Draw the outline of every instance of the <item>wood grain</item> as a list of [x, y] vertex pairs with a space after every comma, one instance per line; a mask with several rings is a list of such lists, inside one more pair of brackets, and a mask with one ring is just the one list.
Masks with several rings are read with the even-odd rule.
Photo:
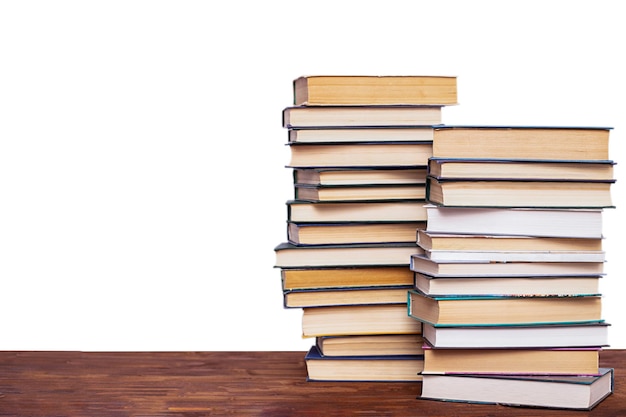
[[0, 416], [152, 416], [181, 416], [188, 417], [211, 416], [409, 416], [449, 417], [454, 416], [626, 416], [626, 350], [607, 350], [601, 353], [601, 365], [615, 368], [615, 392], [590, 412], [521, 408], [492, 405], [449, 403], [417, 399], [421, 389], [421, 383], [353, 383], [307, 382], [303, 352], [46, 352], [38, 351], [0, 352]]

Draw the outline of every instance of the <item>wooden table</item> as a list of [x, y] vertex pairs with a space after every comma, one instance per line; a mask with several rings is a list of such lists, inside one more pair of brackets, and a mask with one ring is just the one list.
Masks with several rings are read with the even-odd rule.
[[449, 403], [417, 399], [422, 383], [349, 383], [307, 382], [303, 352], [12, 352], [0, 352], [0, 416], [85, 416], [181, 416], [185, 417], [243, 415], [279, 417], [284, 416], [418, 416], [440, 417], [468, 416], [626, 416], [626, 350], [607, 350], [601, 352], [601, 366], [615, 368], [615, 392], [590, 412], [509, 407], [494, 405]]

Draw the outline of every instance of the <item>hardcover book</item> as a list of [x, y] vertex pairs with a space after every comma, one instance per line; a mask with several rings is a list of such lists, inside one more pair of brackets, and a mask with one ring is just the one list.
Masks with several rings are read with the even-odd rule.
[[599, 375], [587, 376], [522, 376], [500, 375], [481, 375], [475, 374], [453, 375], [422, 374], [422, 388], [421, 399], [458, 402], [498, 404], [502, 405], [549, 408], [572, 410], [591, 410], [604, 399], [613, 393], [614, 387], [614, 368], [599, 368]]
[[425, 256], [436, 262], [452, 262], [456, 261], [479, 262], [487, 261], [492, 262], [592, 262], [596, 263], [606, 261], [604, 251], [561, 251], [539, 250], [511, 251], [497, 250], [489, 251], [449, 250], [425, 250]]
[[536, 160], [605, 161], [609, 160], [609, 139], [610, 127], [538, 126], [451, 126], [437, 126], [434, 135], [433, 157], [442, 158], [528, 160]]
[[398, 334], [383, 335], [337, 336], [321, 336], [316, 338], [316, 345], [320, 353], [324, 356], [383, 356], [398, 355], [423, 355], [423, 340], [422, 336], [415, 334], [408, 335]]
[[543, 260], [531, 261], [491, 261], [487, 260], [477, 261], [450, 260], [440, 261], [428, 258], [425, 253], [419, 254], [412, 254], [410, 260], [410, 267], [413, 271], [436, 277], [477, 277], [532, 276], [595, 276], [604, 274], [604, 262], [593, 259], [585, 261], [547, 261]]
[[320, 267], [359, 266], [408, 266], [411, 255], [423, 251], [414, 243], [384, 243], [329, 245], [317, 245], [299, 246], [284, 242], [275, 247], [276, 262], [274, 267], [287, 268]]
[[294, 184], [294, 196], [296, 200], [315, 202], [343, 202], [356, 201], [360, 202], [373, 201], [408, 200], [423, 200], [426, 195], [425, 184], [398, 184], [376, 185], [364, 185], [342, 186], [298, 184]]
[[569, 238], [504, 235], [476, 234], [448, 233], [441, 233], [421, 229], [417, 230], [417, 244], [425, 250], [442, 251], [602, 251], [603, 243], [603, 238]]
[[424, 199], [400, 200], [381, 201], [377, 200], [353, 201], [348, 202], [342, 201], [329, 201], [325, 202], [298, 200], [287, 200], [287, 220], [297, 222], [346, 222], [353, 221], [357, 222], [376, 221], [402, 221], [425, 222], [427, 218]]
[[298, 245], [350, 244], [355, 243], [380, 243], [403, 242], [415, 242], [415, 232], [417, 228], [425, 226], [425, 222], [355, 222], [333, 223], [305, 223], [287, 222], [287, 234], [289, 242]]
[[448, 296], [442, 297], [428, 296], [416, 290], [408, 290], [408, 312], [410, 317], [435, 326], [488, 325], [516, 325], [559, 324], [595, 322], [602, 320], [601, 296], [597, 294], [574, 296], [500, 296], [496, 295], [488, 296]]
[[[364, 127], [338, 126], [336, 127], [320, 127], [290, 128], [288, 131], [288, 142], [315, 143], [334, 143], [357, 142], [401, 142], [405, 141], [412, 142], [421, 141], [433, 143], [434, 129], [432, 126], [376, 126]], [[379, 108], [380, 111], [386, 110], [390, 112], [403, 110], [407, 112], [411, 111], [415, 113], [419, 112], [434, 111], [429, 108], [411, 108], [407, 107], [397, 108], [388, 107], [386, 108]], [[318, 108], [308, 108], [311, 112]], [[435, 109], [439, 114], [439, 108]], [[364, 108], [361, 112], [367, 112]], [[370, 120], [365, 120], [366, 124]]]
[[466, 348], [434, 349], [425, 343], [424, 348], [424, 373], [455, 374], [477, 373], [482, 374], [502, 374], [549, 375], [599, 375], [599, 357], [600, 347], [578, 348], [509, 348], [503, 349], [481, 348]]
[[383, 76], [353, 75], [314, 75], [299, 77], [293, 81], [294, 105], [367, 105], [376, 104], [391, 105], [398, 104], [421, 105], [452, 105], [457, 104], [457, 77], [449, 76], [387, 75]]
[[602, 238], [602, 209], [557, 209], [535, 208], [523, 209], [519, 208], [509, 209], [496, 208], [444, 207], [430, 204], [426, 206], [428, 223], [427, 228], [428, 232], [478, 234], [489, 235], [513, 235], [555, 237], [588, 238]]
[[337, 143], [329, 144], [307, 143], [294, 143], [288, 144], [291, 156], [288, 166], [293, 168], [350, 167], [369, 167], [392, 166], [398, 167], [427, 166], [428, 158], [432, 156], [433, 143], [427, 142], [369, 142], [367, 143]]
[[473, 295], [506, 295], [531, 296], [540, 295], [544, 296], [555, 295], [568, 295], [572, 296], [586, 294], [595, 294], [599, 293], [600, 282], [601, 276], [521, 276], [517, 277], [507, 276], [467, 276], [437, 277], [415, 272], [414, 277], [414, 287], [425, 295], [438, 296]]
[[590, 161], [584, 160], [580, 161], [560, 160], [549, 161], [537, 160], [478, 159], [450, 158], [439, 158], [433, 157], [429, 159], [428, 174], [438, 179], [477, 179], [481, 178], [492, 179], [558, 180], [565, 181], [605, 181], [614, 179], [614, 168], [615, 162], [610, 160], [604, 161]]
[[615, 180], [593, 181], [553, 181], [535, 180], [457, 179], [441, 180], [428, 176], [426, 180], [426, 200], [430, 203], [445, 206], [468, 207], [536, 208], [569, 208], [573, 209], [588, 208], [612, 208], [611, 187]]
[[608, 332], [609, 324], [603, 321], [567, 324], [521, 325], [450, 326], [437, 326], [427, 323], [422, 323], [422, 331], [424, 340], [434, 348], [536, 348], [608, 346]]
[[[362, 129], [381, 128], [392, 128], [405, 127], [412, 128], [419, 126], [425, 130], [419, 134], [426, 133], [432, 138], [434, 133], [433, 126], [441, 123], [442, 106], [429, 106], [419, 105], [415, 106], [367, 105], [357, 106], [295, 106], [284, 108], [282, 115], [282, 126], [289, 129], [306, 128], [320, 129], [325, 128], [358, 128]], [[319, 142], [323, 132], [317, 132], [309, 135], [309, 140], [304, 139], [304, 142]], [[347, 133], [341, 135], [344, 141], [350, 141], [345, 138]], [[334, 141], [341, 141], [338, 134]], [[295, 137], [294, 142], [303, 142]], [[317, 139], [310, 139], [313, 134]], [[375, 134], [374, 131], [367, 134]]]
[[408, 317], [406, 301], [402, 304], [388, 305], [333, 306], [327, 307], [321, 307], [303, 308], [302, 325], [303, 337], [333, 336], [399, 334], [421, 334], [422, 324], [418, 321]]
[[421, 381], [421, 373], [424, 361], [422, 355], [396, 355], [374, 356], [322, 356], [316, 346], [312, 346], [305, 358], [306, 367], [309, 381], [358, 381], [381, 382], [404, 382]]
[[396, 185], [401, 184], [406, 185], [410, 184], [414, 185], [418, 184], [425, 185], [426, 173], [426, 167], [388, 167], [350, 168], [351, 167], [342, 168], [294, 168], [293, 172], [294, 184], [325, 185], [333, 185], [337, 186], [346, 185], [384, 185], [391, 184]]
[[341, 267], [321, 268], [317, 267], [305, 268], [297, 268], [281, 269], [281, 278], [283, 291], [328, 288], [340, 288], [386, 286], [410, 286], [413, 282], [413, 272], [406, 266], [362, 266], [358, 267]]
[[406, 302], [407, 291], [412, 286], [400, 286], [388, 287], [376, 286], [374, 287], [360, 287], [294, 290], [287, 290], [283, 291], [285, 308], [325, 307], [330, 306], [371, 305], [397, 304]]

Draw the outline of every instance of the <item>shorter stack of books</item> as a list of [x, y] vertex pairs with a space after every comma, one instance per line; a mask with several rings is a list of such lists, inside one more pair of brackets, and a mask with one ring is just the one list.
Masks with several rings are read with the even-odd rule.
[[414, 288], [409, 292], [408, 311], [410, 316], [422, 323], [425, 343], [422, 399], [495, 403], [540, 407], [590, 409], [612, 392], [612, 369], [599, 367], [599, 353], [608, 343], [608, 325], [603, 319], [599, 282], [604, 275], [601, 217], [603, 209], [611, 208], [612, 161], [608, 157], [608, 128], [540, 127], [445, 127], [435, 136], [427, 176], [427, 227], [418, 231], [416, 239], [424, 254], [412, 254], [410, 267], [415, 274]]

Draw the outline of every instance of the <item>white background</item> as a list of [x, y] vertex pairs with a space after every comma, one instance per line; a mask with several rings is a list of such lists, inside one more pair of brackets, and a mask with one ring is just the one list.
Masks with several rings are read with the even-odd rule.
[[292, 103], [292, 80], [301, 75], [332, 74], [399, 75], [457, 75], [460, 105], [443, 109], [446, 124], [609, 126], [618, 181], [612, 191], [617, 209], [604, 212], [608, 275], [602, 281], [604, 317], [610, 324], [611, 347], [626, 348], [623, 237], [619, 216], [624, 207], [625, 120], [625, 29], [620, 1], [268, 1], [107, 1], [4, 1], [0, 3], [0, 310], [2, 322], [1, 350], [306, 350], [313, 340], [301, 338], [301, 309], [283, 310], [279, 271], [274, 268], [274, 247], [285, 239], [286, 202], [292, 195], [285, 130], [281, 126], [281, 110]]

